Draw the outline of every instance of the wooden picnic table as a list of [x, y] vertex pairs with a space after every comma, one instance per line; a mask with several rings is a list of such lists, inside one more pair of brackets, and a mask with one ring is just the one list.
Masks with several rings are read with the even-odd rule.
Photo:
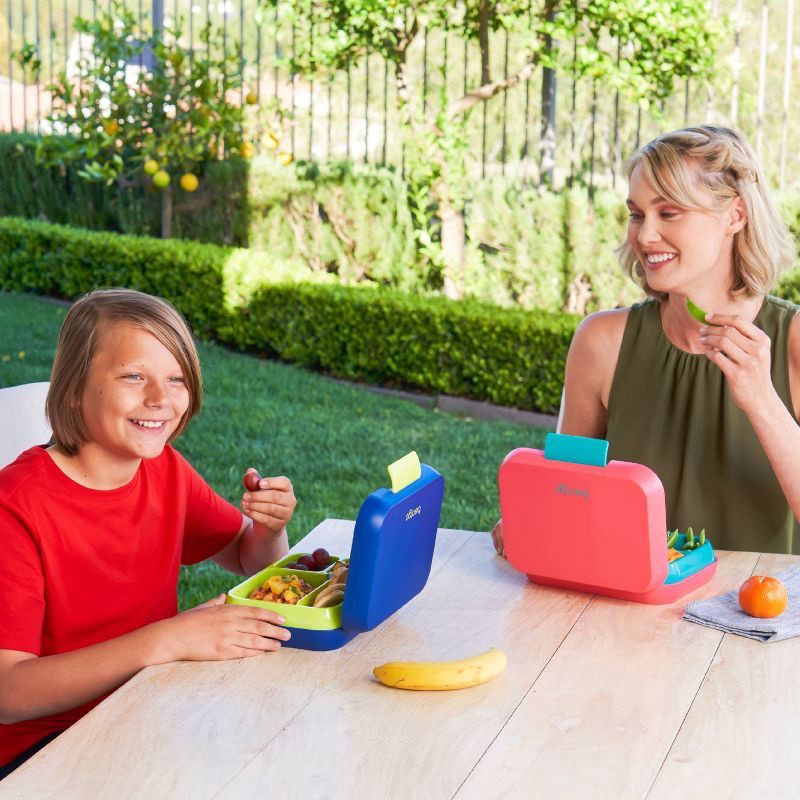
[[[430, 580], [422, 593], [378, 628], [331, 652], [290, 649], [238, 661], [170, 664], [145, 669], [0, 784], [2, 798], [192, 798], [363, 798], [371, 800], [508, 797], [644, 799], [800, 798], [800, 747], [795, 721], [800, 702], [800, 637], [767, 645], [680, 620], [686, 599], [669, 606], [650, 606], [532, 584], [494, 553], [488, 533], [439, 529]], [[506, 651], [509, 668], [497, 679], [481, 686], [449, 692], [413, 692], [386, 688], [372, 678], [372, 667], [390, 660], [447, 659], [477, 654], [494, 645]], [[790, 556], [721, 551], [715, 579], [689, 598], [705, 597], [734, 589], [753, 573], [772, 574], [800, 560]], [[321, 545], [342, 556], [349, 554], [354, 522], [330, 519], [318, 526], [293, 549], [308, 552]]]

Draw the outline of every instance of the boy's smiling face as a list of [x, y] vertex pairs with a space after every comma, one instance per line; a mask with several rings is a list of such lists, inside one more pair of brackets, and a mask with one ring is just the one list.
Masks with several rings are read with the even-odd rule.
[[96, 467], [120, 474], [137, 467], [140, 459], [158, 457], [189, 406], [189, 395], [179, 363], [169, 350], [150, 333], [131, 324], [119, 323], [110, 326], [101, 332], [98, 347], [90, 365], [81, 400], [81, 412], [89, 439], [80, 449], [79, 460]]

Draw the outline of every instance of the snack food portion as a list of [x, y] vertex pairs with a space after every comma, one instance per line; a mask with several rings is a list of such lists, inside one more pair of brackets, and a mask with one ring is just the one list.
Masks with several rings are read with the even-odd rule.
[[741, 585], [738, 594], [739, 604], [743, 611], [751, 616], [759, 618], [772, 618], [781, 614], [787, 608], [788, 596], [785, 584], [778, 578], [770, 576], [752, 576]]
[[501, 674], [507, 666], [507, 658], [504, 652], [496, 648], [491, 648], [484, 653], [473, 657], [450, 661], [406, 662], [390, 662], [373, 668], [373, 674], [381, 683], [394, 688], [413, 690], [451, 690], [471, 687], [485, 683]]
[[304, 554], [299, 556], [296, 560], [286, 564], [286, 568], [290, 569], [314, 571], [320, 571], [325, 569], [331, 564], [331, 558], [329, 552], [324, 548], [318, 548], [311, 554]]
[[296, 575], [273, 575], [266, 579], [263, 584], [248, 595], [248, 599], [285, 604], [294, 605], [303, 597], [311, 592], [314, 588]]
[[314, 599], [313, 607], [320, 608], [334, 607], [343, 601], [349, 569], [346, 563], [340, 561], [336, 563], [331, 572], [331, 577], [329, 582]]
[[703, 528], [698, 535], [694, 534], [693, 529], [690, 525], [687, 529], [683, 544], [678, 545], [680, 530], [667, 531], [668, 562], [672, 562], [681, 558], [688, 552], [701, 547], [706, 544], [706, 532]]

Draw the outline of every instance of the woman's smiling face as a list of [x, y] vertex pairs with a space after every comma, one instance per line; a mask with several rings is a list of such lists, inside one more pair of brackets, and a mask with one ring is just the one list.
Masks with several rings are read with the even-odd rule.
[[112, 462], [118, 466], [133, 465], [143, 458], [159, 456], [188, 408], [189, 395], [179, 363], [169, 350], [150, 333], [131, 324], [121, 323], [109, 327], [101, 332], [97, 350], [91, 362], [81, 400], [81, 411], [89, 441], [81, 447], [81, 455]]
[[[658, 292], [675, 292], [691, 296], [702, 296], [704, 288], [712, 286], [725, 290], [730, 286], [733, 267], [733, 232], [741, 227], [737, 222], [742, 215], [742, 203], [738, 197], [719, 210], [700, 210], [684, 208], [666, 200], [644, 177], [641, 167], [637, 165], [631, 175], [627, 205], [630, 213], [626, 239], [635, 252], [651, 289]], [[706, 208], [714, 208], [714, 198], [703, 186], [695, 186], [695, 191]]]

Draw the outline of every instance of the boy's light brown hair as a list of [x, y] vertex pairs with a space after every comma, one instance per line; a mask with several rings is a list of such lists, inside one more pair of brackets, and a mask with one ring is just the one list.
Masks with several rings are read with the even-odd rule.
[[81, 410], [81, 401], [90, 365], [102, 337], [109, 328], [118, 324], [130, 324], [150, 333], [174, 356], [180, 365], [189, 395], [189, 405], [170, 441], [177, 437], [199, 411], [202, 403], [202, 381], [198, 356], [189, 326], [181, 314], [167, 301], [138, 291], [114, 288], [93, 291], [79, 298], [68, 311], [61, 329], [51, 374], [50, 385], [46, 401], [46, 414], [53, 432], [53, 440], [67, 455], [75, 455], [88, 438]]
[[[747, 214], [747, 221], [744, 227], [734, 235], [732, 294], [748, 296], [765, 295], [772, 289], [782, 271], [792, 265], [794, 258], [794, 245], [769, 193], [765, 177], [755, 154], [742, 134], [736, 130], [708, 125], [682, 129], [664, 134], [640, 148], [626, 164], [628, 178], [638, 166], [646, 180], [666, 200], [682, 208], [717, 212], [737, 196], [741, 198]], [[623, 266], [648, 295], [661, 299], [667, 296], [648, 288], [644, 267], [640, 264], [634, 250], [626, 241], [616, 251]], [[713, 198], [711, 208], [700, 194], [699, 188], [705, 189]]]

